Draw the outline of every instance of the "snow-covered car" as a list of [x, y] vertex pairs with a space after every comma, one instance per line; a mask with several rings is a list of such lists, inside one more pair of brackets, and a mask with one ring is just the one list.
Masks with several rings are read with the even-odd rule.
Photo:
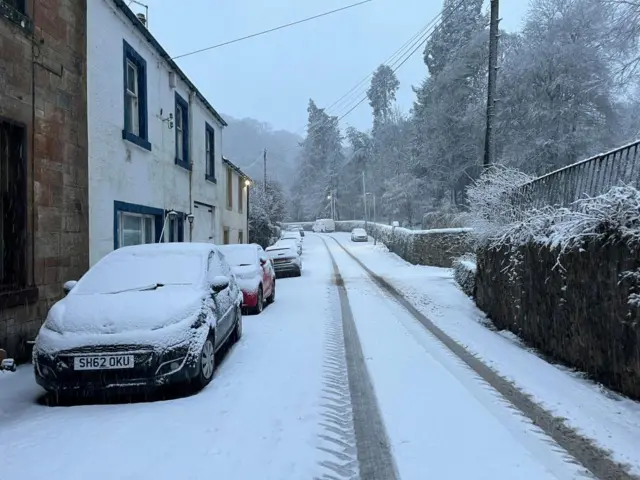
[[288, 231], [298, 232], [302, 238], [306, 235], [305, 234], [303, 227], [299, 225], [293, 225], [287, 228]]
[[295, 238], [291, 238], [287, 237], [288, 238], [281, 238], [281, 239], [277, 241], [275, 245], [283, 246], [287, 246], [290, 245], [294, 246], [298, 255], [301, 256], [302, 254], [302, 244], [301, 240]]
[[66, 297], [53, 305], [37, 336], [33, 350], [33, 363], [37, 383], [49, 391], [64, 395], [75, 395], [115, 389], [147, 389], [174, 383], [190, 384], [198, 388], [206, 386], [213, 379], [216, 351], [228, 341], [236, 342], [242, 335], [242, 294], [228, 265], [215, 245], [194, 243], [161, 243], [124, 247], [116, 250], [101, 259], [77, 282], [65, 283]]
[[293, 243], [288, 243], [286, 244], [274, 245], [267, 248], [266, 252], [273, 264], [273, 266], [277, 276], [281, 276], [287, 274], [292, 274], [295, 276], [301, 276], [302, 266], [302, 261]]
[[234, 245], [223, 245], [218, 247], [231, 267], [243, 295], [243, 309], [257, 314], [261, 313], [265, 304], [270, 304], [275, 301], [276, 275], [271, 262], [262, 247], [256, 244], [236, 244]]
[[368, 240], [368, 235], [366, 231], [362, 228], [354, 228], [351, 233], [351, 241], [354, 242], [367, 242]]

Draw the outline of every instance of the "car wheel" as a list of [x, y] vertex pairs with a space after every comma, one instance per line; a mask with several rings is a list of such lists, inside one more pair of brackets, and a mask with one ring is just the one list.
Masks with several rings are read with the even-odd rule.
[[242, 313], [240, 308], [237, 309], [236, 318], [236, 322], [233, 334], [233, 343], [237, 343], [241, 338], [242, 336], [243, 326], [243, 322]]
[[254, 308], [253, 313], [255, 314], [259, 314], [263, 311], [264, 305], [263, 293], [262, 286], [260, 286], [258, 290], [257, 297], [257, 302], [255, 307]]
[[214, 335], [210, 333], [205, 342], [202, 348], [199, 360], [199, 373], [195, 380], [196, 385], [199, 390], [207, 386], [211, 381], [214, 374], [216, 361], [215, 358], [215, 342]]
[[271, 294], [267, 299], [268, 304], [272, 304], [275, 301], [276, 287], [275, 279], [274, 278], [272, 285], [272, 289]]

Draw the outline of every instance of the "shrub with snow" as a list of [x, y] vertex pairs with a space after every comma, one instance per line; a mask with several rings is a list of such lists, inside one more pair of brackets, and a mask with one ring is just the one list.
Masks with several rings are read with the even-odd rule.
[[500, 232], [504, 227], [523, 218], [530, 207], [520, 187], [535, 178], [516, 169], [495, 165], [485, 170], [479, 178], [467, 187], [466, 191], [469, 203], [468, 211], [461, 215], [461, 220], [469, 227], [473, 227], [475, 239], [481, 244]]
[[477, 270], [476, 263], [476, 256], [473, 254], [466, 254], [454, 259], [453, 264], [454, 279], [465, 294], [471, 297], [475, 295], [476, 275]]

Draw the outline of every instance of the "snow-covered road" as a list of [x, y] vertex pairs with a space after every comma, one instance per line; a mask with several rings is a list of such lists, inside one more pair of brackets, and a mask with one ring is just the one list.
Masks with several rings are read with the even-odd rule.
[[276, 301], [259, 316], [245, 316], [243, 340], [228, 353], [208, 388], [193, 396], [132, 403], [85, 404], [71, 407], [48, 407], [41, 403], [42, 390], [34, 383], [30, 366], [23, 366], [14, 374], [0, 374], [0, 478], [67, 480], [203, 478], [284, 480], [329, 479], [396, 480], [422, 480], [426, 478], [530, 480], [591, 478], [568, 455], [435, 338], [420, 323], [369, 278], [368, 274], [328, 236], [308, 235], [304, 240], [303, 277], [278, 280]]

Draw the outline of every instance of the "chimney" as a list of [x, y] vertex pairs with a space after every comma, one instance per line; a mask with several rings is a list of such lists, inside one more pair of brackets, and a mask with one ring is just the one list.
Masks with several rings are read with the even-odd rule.
[[139, 13], [136, 15], [139, 20], [142, 24], [142, 25], [146, 27], [147, 25], [146, 17], [145, 14], [141, 13]]

